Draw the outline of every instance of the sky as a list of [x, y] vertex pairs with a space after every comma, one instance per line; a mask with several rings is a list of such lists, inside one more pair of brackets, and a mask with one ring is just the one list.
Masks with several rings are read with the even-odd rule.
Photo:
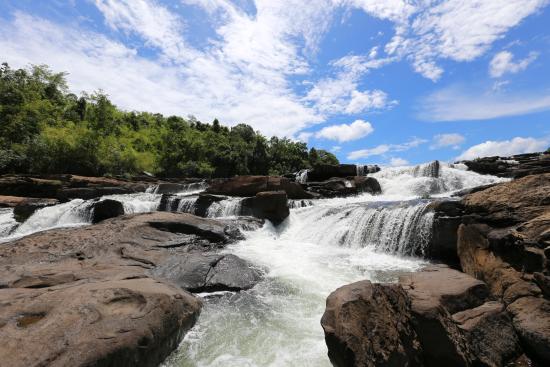
[[33, 64], [47, 64], [55, 71], [65, 71], [71, 90], [76, 93], [103, 90], [117, 106], [127, 110], [158, 112], [167, 115], [194, 116], [205, 123], [217, 118], [225, 125], [248, 124], [266, 135], [285, 136], [334, 153], [342, 162], [399, 166], [437, 160], [450, 161], [495, 155], [506, 155], [545, 150], [550, 144], [550, 0], [314, 0], [18, 0], [0, 0], [0, 62], [7, 62], [13, 67], [23, 67]]

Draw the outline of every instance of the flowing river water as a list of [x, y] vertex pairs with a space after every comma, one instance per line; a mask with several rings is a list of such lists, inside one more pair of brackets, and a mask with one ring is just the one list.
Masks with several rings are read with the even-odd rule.
[[[282, 224], [275, 228], [268, 222], [259, 230], [245, 233], [245, 239], [223, 249], [249, 261], [264, 272], [264, 280], [248, 291], [202, 294], [204, 307], [197, 323], [185, 337], [178, 349], [163, 363], [163, 367], [220, 366], [330, 366], [320, 321], [325, 305], [325, 299], [334, 289], [351, 282], [366, 279], [378, 282], [394, 282], [402, 272], [416, 271], [426, 264], [426, 260], [411, 255], [421, 253], [430, 238], [433, 215], [426, 207], [433, 200], [448, 197], [456, 190], [502, 181], [497, 177], [477, 175], [458, 166], [431, 163], [412, 167], [388, 168], [371, 175], [378, 179], [383, 190], [382, 195], [372, 196], [367, 194], [345, 199], [324, 199], [292, 205], [291, 214]], [[89, 224], [89, 203], [80, 199], [40, 210], [18, 227], [8, 209], [0, 210], [0, 237], [8, 240], [41, 230], [63, 226]], [[149, 193], [110, 197], [122, 201], [127, 213], [145, 212], [157, 209], [160, 203], [160, 197], [153, 188]], [[240, 207], [238, 198], [220, 202], [207, 213], [212, 217], [237, 215]], [[191, 211], [195, 191], [181, 192], [177, 210]]]

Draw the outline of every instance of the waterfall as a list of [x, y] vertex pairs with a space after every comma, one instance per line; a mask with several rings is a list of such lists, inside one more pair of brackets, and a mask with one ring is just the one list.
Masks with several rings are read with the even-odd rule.
[[142, 213], [156, 211], [160, 205], [161, 195], [145, 192], [147, 193], [123, 194], [107, 195], [100, 198], [100, 200], [106, 199], [110, 199], [118, 201], [123, 204], [125, 214], [129, 214]]
[[303, 208], [311, 206], [315, 205], [314, 204], [312, 200], [295, 200], [289, 199], [288, 202], [289, 209], [296, 209]]
[[224, 200], [217, 202], [212, 203], [212, 205], [208, 208], [207, 215], [208, 218], [221, 217], [228, 217], [237, 216], [241, 215], [242, 211], [242, 198], [231, 198], [230, 199]]
[[305, 169], [300, 171], [296, 174], [296, 179], [295, 177], [296, 182], [303, 184], [304, 184], [307, 182], [308, 178], [308, 174], [309, 170]]
[[11, 233], [10, 237], [18, 237], [53, 228], [77, 226], [91, 223], [91, 213], [90, 206], [92, 202], [79, 199], [75, 199], [65, 203], [39, 209], [35, 212], [23, 223]]
[[378, 203], [373, 202], [349, 204], [319, 204], [291, 215], [291, 223], [284, 236], [293, 238], [298, 241], [305, 241], [330, 246], [342, 246], [354, 248], [370, 247], [375, 250], [387, 253], [394, 253], [402, 255], [421, 255], [430, 239], [433, 213], [425, 210], [430, 201], [414, 201], [412, 202], [400, 202]]
[[0, 239], [9, 236], [10, 234], [18, 225], [13, 215], [13, 209], [9, 208], [0, 208]]
[[450, 165], [437, 161], [430, 163], [407, 167], [402, 167], [386, 168], [376, 173], [372, 174], [380, 183], [382, 188], [382, 195], [387, 198], [393, 200], [406, 200], [418, 197], [441, 196], [448, 196], [456, 191], [482, 185], [500, 182], [504, 182], [510, 180], [488, 175], [480, 175], [474, 172], [464, 170], [456, 165]]
[[[185, 184], [181, 184], [181, 190], [173, 194], [184, 194], [188, 195], [197, 194], [205, 190], [208, 186], [205, 180], [204, 181], [196, 182]], [[158, 194], [159, 189], [160, 185], [158, 184], [149, 186], [146, 190], [146, 193], [154, 194]]]

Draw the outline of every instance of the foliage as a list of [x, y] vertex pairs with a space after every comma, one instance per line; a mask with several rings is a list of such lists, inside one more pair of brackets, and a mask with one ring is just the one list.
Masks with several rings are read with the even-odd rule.
[[103, 91], [78, 96], [69, 92], [64, 73], [54, 73], [46, 66], [33, 66], [27, 69], [12, 69], [5, 63], [0, 66], [0, 173], [70, 173], [88, 175], [131, 175], [146, 171], [165, 176], [227, 177], [235, 175], [254, 174], [284, 174], [322, 163], [337, 164], [339, 160], [331, 153], [313, 148], [308, 152], [306, 144], [285, 138], [266, 138], [247, 124], [239, 124], [230, 128], [222, 125], [216, 118], [212, 124], [205, 124], [192, 117], [165, 116], [144, 112], [124, 111], [116, 107]]

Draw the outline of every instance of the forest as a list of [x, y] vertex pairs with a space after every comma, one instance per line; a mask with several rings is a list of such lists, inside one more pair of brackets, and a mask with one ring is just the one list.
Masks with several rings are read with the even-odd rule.
[[20, 69], [12, 69], [6, 62], [0, 66], [0, 173], [23, 173], [42, 174], [65, 173], [97, 176], [102, 175], [114, 175], [130, 177], [146, 172], [162, 177], [226, 177], [249, 174], [266, 175], [278, 175], [293, 172], [319, 164], [338, 164], [338, 159], [331, 153], [324, 150], [312, 148], [308, 150], [307, 144], [287, 138], [266, 137], [243, 122], [231, 127], [224, 126], [216, 119], [211, 123], [204, 123], [193, 117], [165, 116], [158, 113], [127, 111], [118, 108], [102, 90], [78, 95], [71, 92], [67, 83], [65, 72], [54, 72], [46, 65], [34, 65]]

